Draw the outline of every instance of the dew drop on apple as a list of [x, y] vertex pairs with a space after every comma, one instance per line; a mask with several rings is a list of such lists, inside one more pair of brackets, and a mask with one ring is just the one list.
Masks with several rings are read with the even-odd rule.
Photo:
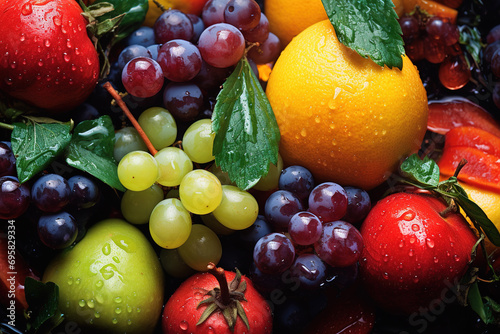
[[436, 257], [434, 257], [434, 263], [438, 263], [439, 261], [440, 260]]
[[428, 238], [427, 237], [426, 242], [427, 246], [430, 248], [434, 248], [435, 244], [434, 241]]
[[180, 322], [180, 329], [184, 331], [187, 331], [188, 329], [188, 325], [187, 321], [184, 320]]
[[411, 248], [408, 254], [411, 258], [412, 256], [413, 258], [414, 252]]

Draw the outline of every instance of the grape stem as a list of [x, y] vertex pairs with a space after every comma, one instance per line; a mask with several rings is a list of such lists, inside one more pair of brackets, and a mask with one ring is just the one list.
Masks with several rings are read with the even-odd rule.
[[0, 123], [0, 128], [1, 128], [12, 131], [14, 128], [14, 126], [12, 125], [1, 122]]
[[154, 156], [158, 152], [155, 148], [140, 125], [130, 111], [127, 106], [118, 93], [112, 86], [108, 81], [102, 85], [115, 100], [118, 105], [130, 121], [141, 137], [146, 145], [150, 153]]

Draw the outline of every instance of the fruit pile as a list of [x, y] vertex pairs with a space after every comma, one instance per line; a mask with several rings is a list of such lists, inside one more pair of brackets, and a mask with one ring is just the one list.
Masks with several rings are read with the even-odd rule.
[[500, 112], [500, 4], [465, 0], [395, 0], [347, 2], [328, 0], [83, 0], [5, 0], [0, 3], [0, 18], [6, 28], [0, 38], [0, 330], [6, 333], [304, 333], [497, 333], [500, 329]]

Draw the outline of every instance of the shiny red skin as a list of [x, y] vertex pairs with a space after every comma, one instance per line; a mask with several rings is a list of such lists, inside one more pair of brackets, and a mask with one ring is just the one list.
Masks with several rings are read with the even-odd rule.
[[[185, 280], [181, 285], [168, 300], [165, 306], [162, 317], [162, 329], [164, 334], [183, 334], [187, 333], [198, 334], [232, 334], [236, 333], [257, 334], [263, 334], [272, 333], [272, 315], [270, 307], [261, 295], [254, 288], [251, 281], [246, 277], [242, 275], [242, 280], [246, 281], [247, 287], [245, 294], [246, 301], [241, 302], [249, 321], [250, 327], [249, 331], [239, 316], [234, 327], [234, 332], [231, 332], [221, 312], [219, 311], [214, 312], [207, 320], [196, 327], [198, 320], [205, 309], [206, 305], [196, 308], [200, 301], [209, 297], [204, 292], [219, 286], [217, 279], [211, 273], [198, 273]], [[226, 278], [229, 284], [235, 276], [234, 272], [226, 271]]]
[[55, 112], [70, 110], [83, 102], [90, 94], [97, 84], [99, 73], [99, 58], [92, 42], [88, 36], [86, 28], [87, 22], [77, 1], [71, 0], [2, 0], [0, 4], [0, 72], [0, 89], [12, 96], [44, 109]]
[[449, 302], [453, 287], [465, 272], [471, 257], [471, 250], [477, 238], [461, 214], [451, 214], [444, 219], [438, 214], [447, 207], [444, 202], [428, 194], [397, 193], [388, 196], [378, 202], [370, 212], [363, 223], [361, 230], [365, 246], [360, 264], [360, 275], [367, 291], [380, 307], [394, 314], [410, 314], [420, 309], [432, 307], [433, 303]]

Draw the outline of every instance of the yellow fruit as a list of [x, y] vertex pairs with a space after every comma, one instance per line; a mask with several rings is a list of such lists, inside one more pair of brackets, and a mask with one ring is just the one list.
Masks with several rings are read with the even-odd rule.
[[144, 334], [153, 332], [160, 317], [163, 304], [164, 284], [162, 267], [153, 248], [142, 232], [132, 225], [120, 219], [106, 219], [91, 227], [84, 238], [71, 249], [65, 251], [52, 260], [44, 272], [43, 282], [55, 282], [59, 287], [59, 307], [66, 320], [73, 322], [89, 333], [139, 333]]
[[[301, 0], [266, 0], [264, 4], [265, 8], [264, 12], [269, 22], [269, 30], [279, 38], [284, 47], [297, 35], [306, 28], [317, 22], [328, 19], [327, 15], [321, 0], [311, 0], [307, 1]], [[403, 0], [393, 0], [397, 14], [400, 16], [404, 13], [403, 6]]]
[[[172, 9], [177, 9], [187, 14], [192, 14], [200, 16], [203, 7], [207, 0], [156, 0], [165, 10]], [[149, 6], [144, 23], [142, 24], [152, 28], [156, 20], [163, 12], [155, 3], [153, 0], [148, 0]]]
[[340, 43], [330, 22], [326, 20], [315, 24], [302, 32], [287, 46], [278, 59], [271, 73], [266, 92], [276, 117], [281, 134], [280, 151], [285, 166], [296, 164], [308, 168], [318, 181], [333, 181], [341, 184], [361, 187], [368, 190], [382, 183], [395, 169], [401, 159], [418, 150], [426, 130], [428, 110], [426, 92], [423, 86], [417, 69], [407, 57], [403, 57], [403, 69], [381, 67]]
[[[473, 186], [463, 182], [460, 182], [460, 184], [464, 189], [468, 195], [470, 199], [476, 203], [485, 213], [488, 217], [499, 230], [500, 228], [500, 193], [484, 189], [479, 187]], [[488, 253], [489, 253], [498, 248], [490, 242], [486, 237], [485, 242]], [[470, 224], [470, 221], [467, 217], [467, 219]]]

